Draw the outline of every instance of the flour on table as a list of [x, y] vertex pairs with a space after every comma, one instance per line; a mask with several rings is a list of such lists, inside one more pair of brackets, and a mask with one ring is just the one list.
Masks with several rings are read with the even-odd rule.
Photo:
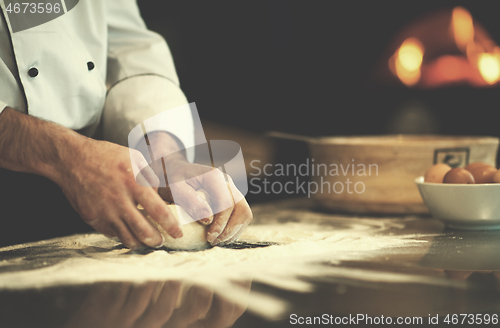
[[[136, 282], [178, 280], [209, 287], [236, 301], [243, 291], [236, 289], [230, 280], [259, 282], [280, 288], [300, 292], [312, 291], [312, 285], [301, 277], [349, 276], [349, 270], [335, 266], [343, 261], [366, 260], [396, 249], [407, 249], [425, 242], [419, 235], [382, 235], [380, 225], [367, 225], [365, 221], [353, 219], [350, 227], [339, 230], [328, 226], [310, 223], [291, 223], [260, 225], [250, 225], [240, 237], [240, 241], [249, 243], [270, 242], [277, 244], [266, 247], [235, 249], [219, 247], [194, 252], [155, 250], [146, 255], [134, 254], [117, 242], [98, 234], [78, 235], [39, 242], [0, 248], [0, 259], [11, 251], [43, 249], [49, 247], [54, 254], [62, 257], [59, 262], [28, 270], [2, 270], [2, 268], [13, 268], [31, 261], [22, 255], [0, 262], [0, 289], [14, 289], [37, 288], [60, 285], [86, 284], [105, 281], [122, 282]], [[265, 313], [269, 318], [286, 312], [286, 302], [252, 292], [247, 310]], [[393, 281], [396, 273], [386, 276], [366, 270], [360, 278]], [[52, 255], [43, 252], [40, 257]]]

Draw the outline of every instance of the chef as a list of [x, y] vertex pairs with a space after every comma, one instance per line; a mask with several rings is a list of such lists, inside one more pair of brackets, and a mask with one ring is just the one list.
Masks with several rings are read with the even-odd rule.
[[[128, 248], [157, 247], [162, 243], [162, 237], [136, 208], [141, 204], [154, 220], [173, 238], [182, 237], [182, 230], [174, 216], [159, 195], [154, 175], [143, 174], [150, 185], [136, 182], [133, 165], [144, 165], [148, 146], [158, 154], [175, 154], [166, 158], [163, 168], [151, 167], [158, 176], [166, 171], [179, 177], [191, 177], [205, 168], [192, 163], [192, 157], [181, 150], [194, 145], [193, 120], [188, 111], [178, 115], [173, 122], [164, 122], [148, 129], [148, 138], [127, 139], [131, 129], [156, 114], [187, 104], [186, 98], [181, 90], [170, 52], [164, 40], [157, 34], [147, 29], [141, 17], [135, 0], [109, 0], [63, 1], [59, 13], [54, 17], [55, 7], [51, 6], [51, 15], [43, 16], [40, 12], [28, 13], [32, 6], [15, 7], [15, 1], [0, 0], [2, 12], [0, 19], [0, 246], [85, 231], [85, 225], [76, 222], [75, 217], [80, 217], [86, 224], [105, 235], [118, 237]], [[228, 202], [226, 181], [221, 173], [199, 176], [181, 188], [180, 206], [195, 217], [203, 217], [202, 224], [210, 224], [206, 239], [213, 245], [228, 243], [236, 239], [253, 218], [245, 198], [213, 216], [211, 205], [197, 196], [195, 189], [209, 189], [214, 202]], [[167, 185], [160, 194], [167, 200], [172, 197]], [[36, 26], [29, 25], [41, 19], [46, 21]], [[46, 14], [49, 8], [42, 2], [42, 8]], [[130, 151], [127, 146], [137, 149]]]

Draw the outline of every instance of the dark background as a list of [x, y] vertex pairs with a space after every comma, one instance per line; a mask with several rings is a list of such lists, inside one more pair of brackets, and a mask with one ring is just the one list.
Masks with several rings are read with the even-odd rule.
[[409, 89], [401, 84], [387, 85], [373, 78], [373, 70], [393, 37], [412, 20], [432, 11], [462, 5], [470, 11], [475, 20], [481, 23], [498, 44], [500, 39], [500, 23], [494, 2], [440, 1], [431, 5], [421, 1], [295, 1], [279, 0], [257, 1], [138, 1], [141, 11], [147, 26], [165, 37], [173, 54], [182, 88], [191, 102], [196, 102], [202, 121], [210, 120], [257, 132], [273, 130], [310, 135], [333, 135], [378, 134], [395, 132], [389, 123], [399, 111], [410, 103], [424, 108], [430, 112], [436, 125], [433, 131], [442, 134], [499, 136], [497, 116], [500, 92], [496, 87], [476, 89], [463, 85], [430, 90]]

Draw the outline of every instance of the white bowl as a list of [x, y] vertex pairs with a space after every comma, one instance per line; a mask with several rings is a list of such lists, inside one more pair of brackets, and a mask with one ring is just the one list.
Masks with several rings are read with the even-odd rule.
[[458, 184], [428, 183], [424, 182], [424, 177], [422, 176], [415, 179], [417, 185], [424, 202], [432, 215], [437, 219], [441, 220], [450, 227], [458, 229], [476, 230], [493, 229], [500, 229], [500, 183], [480, 184]]

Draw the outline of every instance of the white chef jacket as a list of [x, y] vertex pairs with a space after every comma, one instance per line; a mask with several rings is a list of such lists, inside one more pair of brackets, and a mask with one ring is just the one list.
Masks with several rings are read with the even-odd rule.
[[[0, 112], [7, 106], [41, 119], [54, 122], [90, 136], [95, 132], [97, 126], [101, 123], [104, 139], [123, 145], [134, 147], [139, 140], [128, 140], [128, 134], [137, 125], [147, 119], [172, 108], [187, 104], [187, 100], [180, 88], [171, 54], [163, 37], [147, 29], [141, 17], [135, 0], [82, 0], [72, 9], [63, 15], [41, 25], [13, 33], [4, 2], [0, 0], [3, 13], [0, 18]], [[189, 111], [179, 111], [174, 120], [158, 122], [158, 126], [149, 126], [148, 131], [167, 131], [179, 138], [186, 148], [194, 146], [193, 120]], [[33, 67], [37, 75], [33, 74]]]

